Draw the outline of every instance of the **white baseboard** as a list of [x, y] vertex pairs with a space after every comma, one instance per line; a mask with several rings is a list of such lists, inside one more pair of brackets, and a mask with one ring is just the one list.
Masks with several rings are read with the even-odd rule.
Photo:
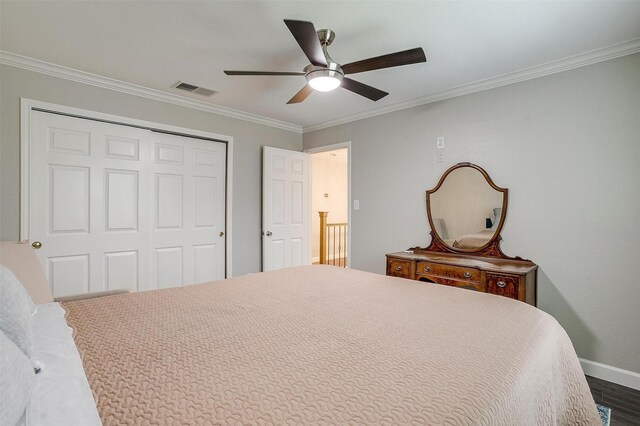
[[633, 372], [608, 365], [592, 361], [579, 358], [583, 370], [586, 375], [604, 380], [624, 386], [638, 390], [640, 390], [640, 373]]

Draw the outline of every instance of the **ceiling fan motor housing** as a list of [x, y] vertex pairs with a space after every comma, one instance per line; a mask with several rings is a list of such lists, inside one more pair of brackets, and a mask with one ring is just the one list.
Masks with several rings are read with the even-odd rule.
[[[316, 84], [312, 84], [311, 81], [320, 78], [328, 79], [329, 78], [336, 80], [338, 83], [333, 88], [339, 86], [344, 76], [342, 70], [338, 64], [334, 62], [329, 62], [327, 67], [321, 66], [315, 66], [311, 64], [304, 68], [305, 76], [308, 83], [317, 90], [324, 91], [323, 89], [319, 88]], [[332, 90], [333, 89], [327, 89], [326, 91]]]
[[318, 38], [321, 43], [322, 44], [331, 45], [335, 37], [335, 32], [331, 30], [327, 29], [321, 29], [317, 31]]

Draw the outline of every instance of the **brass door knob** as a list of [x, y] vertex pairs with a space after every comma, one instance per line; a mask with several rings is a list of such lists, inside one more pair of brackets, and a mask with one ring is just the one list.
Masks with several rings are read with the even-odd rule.
[[222, 232], [219, 232], [219, 237], [223, 237], [224, 236], [224, 232], [220, 231]]
[[40, 249], [42, 247], [42, 243], [39, 241], [35, 241], [31, 244], [34, 249]]

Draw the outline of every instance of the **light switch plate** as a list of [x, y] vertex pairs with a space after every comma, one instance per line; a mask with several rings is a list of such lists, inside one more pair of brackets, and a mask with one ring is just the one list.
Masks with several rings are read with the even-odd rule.
[[353, 200], [353, 209], [355, 210], [359, 210], [360, 206], [359, 204], [359, 200]]
[[442, 135], [441, 137], [437, 137], [437, 141], [436, 148], [439, 149], [443, 149], [445, 146], [444, 142], [444, 138]]

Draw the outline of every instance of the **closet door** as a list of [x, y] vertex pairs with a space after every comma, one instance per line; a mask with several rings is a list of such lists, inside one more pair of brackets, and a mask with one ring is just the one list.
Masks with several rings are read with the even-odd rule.
[[[224, 237], [214, 232], [224, 232], [224, 150], [225, 144], [186, 138], [169, 137], [143, 129], [42, 112], [32, 111], [29, 139], [29, 192], [28, 215], [30, 240], [41, 242], [42, 246], [37, 252], [55, 296], [61, 296], [116, 289], [143, 290], [156, 289], [224, 278]], [[212, 180], [222, 180], [222, 191]], [[215, 160], [221, 150], [222, 160]]]
[[152, 138], [151, 193], [151, 279], [160, 289], [186, 284], [207, 282], [225, 277], [225, 186], [226, 144], [158, 133]]

